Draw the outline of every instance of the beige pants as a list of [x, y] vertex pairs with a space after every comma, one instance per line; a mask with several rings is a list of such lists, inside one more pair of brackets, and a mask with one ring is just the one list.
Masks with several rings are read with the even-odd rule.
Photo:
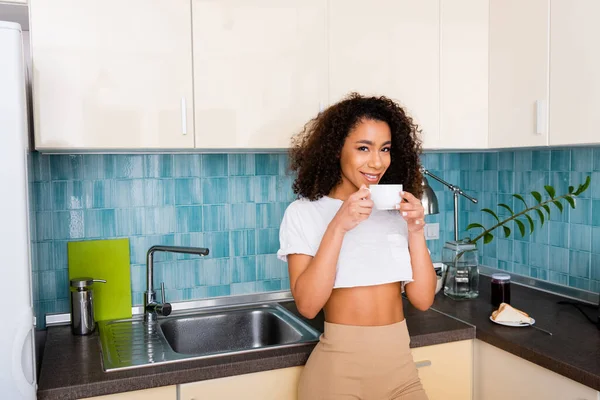
[[385, 400], [392, 399], [415, 400], [427, 400], [428, 398], [420, 382], [409, 346], [410, 340], [405, 320], [391, 325], [381, 326], [356, 326], [333, 324], [325, 322], [325, 328], [319, 342], [311, 354], [301, 375], [298, 391], [298, 400], [331, 400], [336, 399]]

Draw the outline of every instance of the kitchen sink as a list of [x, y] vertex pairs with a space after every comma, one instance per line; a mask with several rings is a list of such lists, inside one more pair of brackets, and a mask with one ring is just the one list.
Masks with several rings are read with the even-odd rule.
[[320, 333], [280, 305], [273, 303], [219, 308], [183, 313], [163, 318], [154, 323], [145, 323], [142, 318], [98, 322], [102, 355], [103, 369], [109, 371], [136, 368], [183, 361], [262, 351], [271, 349], [298, 346], [318, 341]]
[[220, 312], [212, 314], [169, 319], [160, 321], [161, 329], [168, 343], [175, 352], [185, 354], [208, 354], [289, 344], [302, 340], [302, 333], [297, 329], [276, 310], [269, 308], [261, 308]]

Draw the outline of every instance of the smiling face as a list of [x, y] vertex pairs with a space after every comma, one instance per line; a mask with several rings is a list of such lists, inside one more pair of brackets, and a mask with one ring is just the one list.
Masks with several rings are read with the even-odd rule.
[[363, 184], [367, 186], [378, 183], [390, 165], [391, 159], [391, 132], [387, 123], [379, 120], [363, 119], [351, 130], [346, 138], [340, 154], [340, 162], [342, 181], [331, 191], [330, 196], [338, 199], [345, 200]]

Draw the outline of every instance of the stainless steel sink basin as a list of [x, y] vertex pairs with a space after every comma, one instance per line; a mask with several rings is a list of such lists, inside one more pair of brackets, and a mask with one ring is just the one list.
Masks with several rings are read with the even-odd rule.
[[276, 348], [299, 346], [304, 344], [318, 341], [320, 333], [278, 304], [269, 304], [220, 308], [179, 314], [160, 319], [157, 323], [145, 324], [142, 318], [134, 319], [98, 322], [104, 371], [110, 371], [135, 368], [189, 360], [260, 351]]
[[208, 354], [290, 344], [302, 340], [302, 333], [292, 325], [278, 309], [264, 308], [220, 312], [212, 314], [169, 319], [160, 321], [161, 330], [174, 352], [185, 354]]

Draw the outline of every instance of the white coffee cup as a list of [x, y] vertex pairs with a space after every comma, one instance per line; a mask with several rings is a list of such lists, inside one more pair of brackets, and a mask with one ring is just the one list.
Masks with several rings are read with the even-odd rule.
[[395, 210], [397, 204], [401, 203], [402, 199], [399, 193], [403, 191], [403, 184], [376, 184], [374, 185], [370, 185], [369, 189], [371, 193], [371, 200], [373, 200], [375, 208], [381, 210]]

